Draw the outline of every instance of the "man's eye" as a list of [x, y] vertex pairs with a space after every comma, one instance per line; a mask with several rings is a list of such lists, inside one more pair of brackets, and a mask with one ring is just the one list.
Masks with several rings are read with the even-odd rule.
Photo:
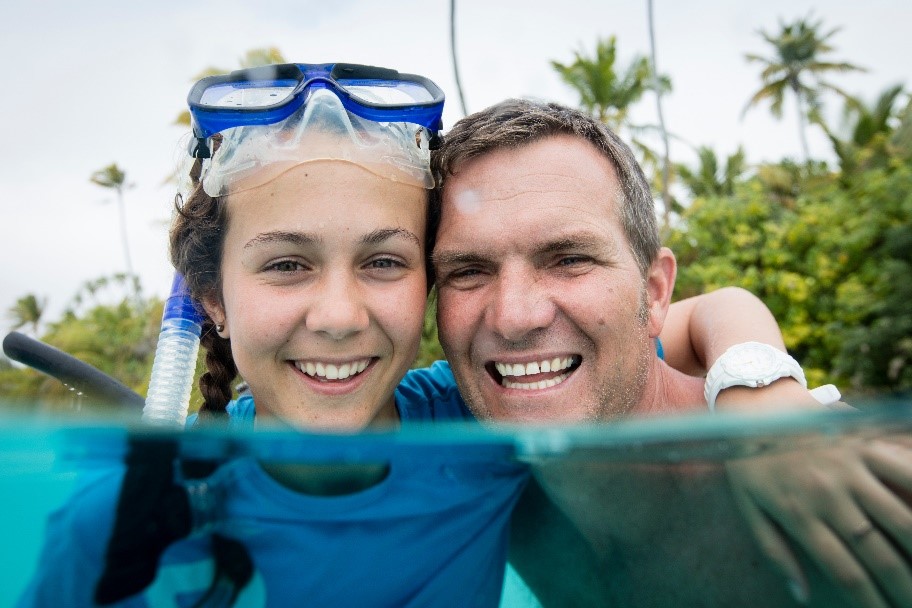
[[298, 262], [291, 260], [281, 260], [271, 264], [266, 267], [266, 270], [285, 273], [298, 271], [304, 268], [304, 266]]
[[480, 274], [479, 270], [475, 268], [467, 268], [465, 269], [456, 270], [448, 274], [449, 277], [456, 278], [471, 277]]
[[558, 265], [563, 266], [573, 266], [586, 263], [590, 261], [589, 257], [578, 255], [566, 255], [558, 259]]
[[440, 284], [449, 287], [457, 289], [469, 289], [477, 287], [483, 284], [487, 275], [482, 269], [475, 267], [467, 267], [453, 270], [445, 273], [439, 280]]

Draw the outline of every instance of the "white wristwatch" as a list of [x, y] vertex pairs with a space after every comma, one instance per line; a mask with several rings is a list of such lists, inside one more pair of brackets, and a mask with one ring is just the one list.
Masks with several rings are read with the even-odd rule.
[[731, 347], [715, 362], [706, 377], [704, 393], [710, 411], [714, 411], [716, 398], [722, 390], [734, 386], [763, 387], [781, 378], [792, 377], [798, 380], [806, 389], [807, 383], [803, 370], [794, 358], [772, 346], [757, 342], [745, 342]]

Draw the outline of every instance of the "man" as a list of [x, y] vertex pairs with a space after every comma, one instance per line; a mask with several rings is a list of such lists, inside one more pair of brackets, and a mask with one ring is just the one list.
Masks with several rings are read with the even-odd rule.
[[[439, 329], [441, 341], [465, 401], [480, 418], [530, 422], [606, 420], [628, 415], [679, 411], [703, 404], [703, 381], [672, 370], [655, 356], [654, 339], [659, 335], [670, 301], [676, 270], [674, 255], [659, 245], [653, 202], [645, 177], [624, 144], [584, 115], [570, 111], [547, 111], [533, 103], [502, 104], [494, 120], [484, 113], [468, 118], [450, 133], [437, 159], [443, 182], [439, 223], [433, 257], [439, 295]], [[486, 142], [490, 150], [475, 157], [460, 137]], [[503, 120], [503, 111], [516, 113], [510, 120]], [[476, 116], [489, 130], [471, 123]], [[537, 126], [543, 135], [529, 137]]]
[[[676, 269], [673, 253], [660, 246], [652, 198], [647, 181], [627, 146], [590, 116], [556, 105], [510, 100], [458, 122], [434, 159], [440, 193], [430, 213], [437, 226], [433, 260], [439, 294], [438, 319], [440, 340], [464, 399], [477, 417], [497, 421], [544, 423], [612, 420], [623, 417], [705, 410], [703, 380], [676, 372], [656, 356], [654, 341], [661, 331], [673, 289]], [[633, 577], [648, 572], [641, 582], [665, 588], [679, 603], [712, 597], [717, 603], [759, 600], [781, 606], [785, 587], [771, 576], [733, 508], [718, 468], [701, 476], [665, 470], [630, 481], [630, 470], [594, 476], [591, 468], [574, 476], [543, 469], [537, 472], [545, 492], [533, 487], [534, 507], [520, 510], [519, 517], [536, 517], [547, 511], [557, 520], [567, 517], [590, 545], [573, 549], [581, 557], [591, 548], [597, 572], [576, 572], [580, 561], [567, 562], [572, 574], [603, 581], [598, 572], [609, 564]], [[873, 528], [850, 496], [834, 512], [851, 513], [841, 522], [822, 522], [834, 530], [822, 541], [802, 537], [802, 527], [786, 520], [786, 531], [807, 548], [824, 571], [848, 590], [845, 595], [867, 606], [912, 602], [908, 562]], [[756, 521], [757, 505], [741, 506], [754, 530], [761, 529], [763, 548], [791, 578], [790, 586], [796, 600], [807, 600], [807, 587], [779, 531], [769, 521]], [[701, 546], [711, 561], [689, 571], [678, 566], [661, 577], [663, 567], [700, 554]], [[610, 590], [608, 595], [627, 604], [644, 596], [629, 585], [625, 591]], [[909, 509], [895, 505], [877, 527], [895, 530], [882, 521], [901, 521]], [[659, 534], [670, 543], [664, 564], [657, 564]], [[700, 588], [700, 580], [711, 585], [730, 573], [713, 595]], [[655, 521], [671, 515], [682, 525], [657, 527]], [[785, 380], [763, 390], [787, 390], [798, 383]], [[619, 496], [614, 490], [625, 483], [641, 491]], [[607, 598], [596, 593], [579, 600], [601, 603]], [[856, 543], [839, 554], [833, 542]], [[554, 593], [555, 599], [575, 588], [572, 583]], [[545, 579], [557, 579], [551, 566], [542, 570]], [[866, 487], [883, 487], [871, 474]], [[817, 520], [796, 512], [796, 518], [817, 524]]]

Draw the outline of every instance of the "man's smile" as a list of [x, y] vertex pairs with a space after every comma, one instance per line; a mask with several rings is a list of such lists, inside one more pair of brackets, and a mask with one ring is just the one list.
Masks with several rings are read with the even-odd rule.
[[484, 366], [493, 379], [504, 388], [524, 390], [539, 390], [555, 386], [563, 382], [578, 368], [583, 358], [579, 355], [564, 355], [523, 362], [490, 361]]

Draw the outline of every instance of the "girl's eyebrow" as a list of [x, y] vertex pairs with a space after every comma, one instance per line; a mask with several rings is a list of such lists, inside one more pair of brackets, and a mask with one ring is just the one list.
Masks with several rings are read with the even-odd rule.
[[314, 234], [298, 232], [272, 231], [259, 234], [249, 241], [244, 246], [245, 249], [263, 244], [281, 242], [297, 245], [308, 245], [322, 243], [322, 238]]
[[422, 245], [420, 239], [412, 232], [402, 228], [385, 228], [375, 230], [367, 234], [360, 239], [360, 243], [365, 244], [378, 244], [386, 240], [393, 238], [403, 238], [413, 242], [418, 246]]

